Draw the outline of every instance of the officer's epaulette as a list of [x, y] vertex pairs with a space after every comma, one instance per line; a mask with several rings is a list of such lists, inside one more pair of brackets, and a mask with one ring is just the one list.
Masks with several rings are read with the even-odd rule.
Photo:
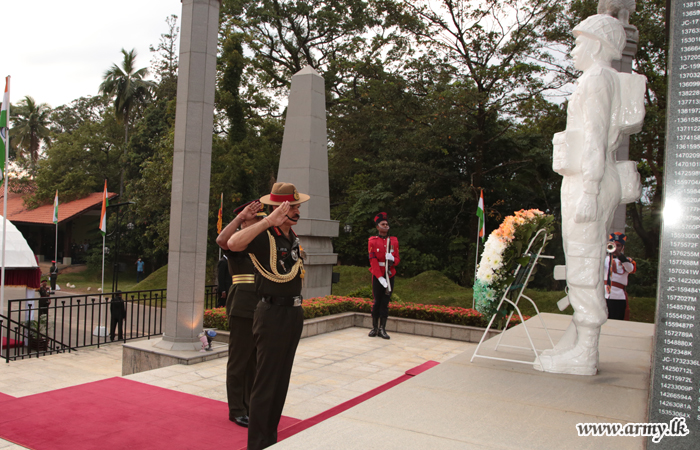
[[282, 234], [278, 227], [273, 227], [273, 229], [277, 236], [281, 236]]

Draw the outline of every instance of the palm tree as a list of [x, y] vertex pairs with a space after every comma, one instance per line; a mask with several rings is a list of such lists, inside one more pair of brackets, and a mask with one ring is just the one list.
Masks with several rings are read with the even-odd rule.
[[37, 104], [35, 100], [30, 96], [26, 96], [14, 107], [12, 120], [13, 126], [10, 133], [12, 143], [20, 155], [29, 154], [32, 167], [35, 167], [39, 154], [40, 147], [42, 143], [47, 144], [49, 143], [50, 130], [49, 129], [51, 109], [46, 103]]
[[[151, 97], [151, 92], [157, 85], [153, 82], [143, 78], [148, 75], [148, 68], [135, 69], [135, 61], [137, 54], [134, 48], [129, 53], [122, 48], [123, 59], [121, 66], [114, 64], [104, 75], [104, 80], [99, 89], [102, 94], [114, 99], [115, 115], [118, 121], [124, 124], [124, 155], [126, 155], [129, 131], [129, 122], [133, 109], [140, 104], [148, 101]], [[120, 197], [123, 193], [124, 177], [124, 170], [122, 166], [120, 185]]]

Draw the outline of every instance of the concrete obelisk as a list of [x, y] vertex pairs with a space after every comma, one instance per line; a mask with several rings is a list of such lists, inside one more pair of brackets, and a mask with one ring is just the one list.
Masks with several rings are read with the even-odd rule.
[[302, 247], [306, 253], [305, 266], [306, 272], [302, 294], [306, 298], [329, 295], [331, 291], [333, 265], [337, 262], [337, 254], [333, 253], [331, 238], [339, 235], [339, 221], [330, 220], [330, 209], [326, 120], [324, 79], [311, 67], [307, 66], [292, 77], [277, 181], [294, 183], [299, 192], [307, 193], [311, 196], [310, 200], [300, 206], [301, 219], [293, 228], [300, 238]]
[[206, 254], [214, 104], [216, 79], [217, 37], [219, 22], [220, 0], [182, 0], [182, 16], [174, 145], [170, 224], [166, 317], [165, 332], [157, 347], [168, 350], [198, 350], [201, 346], [197, 335], [202, 331], [205, 286]]

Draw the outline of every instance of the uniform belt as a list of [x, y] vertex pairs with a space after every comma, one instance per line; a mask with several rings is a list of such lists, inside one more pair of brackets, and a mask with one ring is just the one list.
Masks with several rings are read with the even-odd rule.
[[247, 284], [254, 283], [255, 279], [253, 274], [242, 274], [238, 275], [233, 275], [232, 278], [232, 284]]
[[624, 285], [618, 282], [613, 281], [609, 283], [612, 285], [610, 286], [614, 287], [619, 288], [624, 290], [626, 287], [626, 285]]
[[285, 297], [269, 296], [263, 296], [262, 301], [269, 304], [279, 306], [285, 306], [296, 307], [302, 305], [302, 296]]
[[380, 267], [385, 267], [385, 262], [380, 262], [378, 263]]

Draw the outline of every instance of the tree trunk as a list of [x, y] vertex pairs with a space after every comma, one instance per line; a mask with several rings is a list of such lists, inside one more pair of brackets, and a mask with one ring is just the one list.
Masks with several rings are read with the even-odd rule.
[[124, 123], [125, 135], [123, 156], [124, 156], [121, 166], [120, 175], [120, 187], [119, 194], [120, 202], [122, 197], [124, 188], [124, 181], [126, 160], [128, 144], [128, 111], [124, 116]]

